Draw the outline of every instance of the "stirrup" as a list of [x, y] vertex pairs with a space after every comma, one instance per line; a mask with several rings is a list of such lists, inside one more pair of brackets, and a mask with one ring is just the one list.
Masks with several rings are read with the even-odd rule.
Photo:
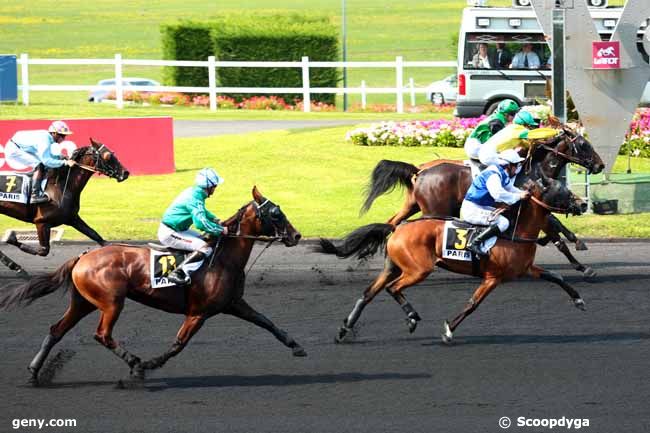
[[[191, 279], [181, 268], [177, 268], [177, 269], [173, 271], [167, 275], [167, 279], [171, 282], [177, 285], [182, 286], [188, 285], [191, 283]], [[182, 272], [182, 276], [178, 275]]]
[[466, 249], [474, 254], [478, 257], [486, 256], [489, 255], [481, 250], [482, 242], [475, 244], [471, 244], [466, 247]]
[[50, 198], [49, 197], [46, 193], [44, 193], [40, 195], [36, 195], [32, 194], [30, 198], [30, 203], [35, 204], [37, 204], [49, 202]]

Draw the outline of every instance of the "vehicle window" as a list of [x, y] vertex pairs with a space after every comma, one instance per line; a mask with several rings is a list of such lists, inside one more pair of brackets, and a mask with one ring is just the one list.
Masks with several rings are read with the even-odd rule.
[[141, 80], [137, 81], [131, 81], [130, 84], [134, 86], [155, 86], [156, 84], [151, 81], [147, 80]]
[[542, 34], [517, 34], [475, 33], [467, 35], [463, 58], [465, 69], [550, 69], [551, 65], [550, 57], [550, 48]]
[[115, 80], [102, 80], [100, 83], [100, 85], [107, 85], [105, 86], [113, 85], [115, 84]]

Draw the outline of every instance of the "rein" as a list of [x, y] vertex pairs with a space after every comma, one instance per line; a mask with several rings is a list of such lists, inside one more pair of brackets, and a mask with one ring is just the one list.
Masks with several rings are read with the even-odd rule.
[[551, 206], [531, 195], [529, 199], [534, 202], [538, 205], [545, 209], [550, 211], [551, 212], [564, 213], [568, 213], [569, 212], [568, 208], [563, 208], [555, 207]]
[[[583, 165], [583, 161], [576, 157], [570, 155], [564, 152], [557, 150], [557, 145], [556, 147], [552, 147], [545, 143], [544, 143], [539, 146], [543, 149], [547, 150], [557, 156], [560, 156], [568, 161], [579, 165]], [[563, 135], [567, 137], [572, 149], [573, 149], [575, 153], [575, 141], [577, 140], [578, 136], [571, 138], [566, 131], [563, 131]]]

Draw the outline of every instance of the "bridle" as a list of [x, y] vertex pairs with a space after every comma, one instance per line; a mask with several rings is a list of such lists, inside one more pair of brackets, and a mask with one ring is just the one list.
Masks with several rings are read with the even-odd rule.
[[[571, 133], [564, 127], [561, 132], [556, 136], [554, 140], [555, 146], [553, 147], [546, 143], [541, 143], [538, 147], [548, 151], [555, 155], [556, 157], [560, 157], [570, 162], [583, 166], [587, 163], [579, 158], [573, 155], [577, 155], [578, 153], [576, 142], [579, 136], [579, 135]], [[559, 141], [564, 137], [568, 144], [571, 151], [572, 155], [558, 150]]]
[[237, 228], [235, 234], [229, 234], [225, 237], [234, 238], [239, 238], [266, 241], [271, 243], [275, 241], [287, 239], [288, 233], [285, 225], [283, 232], [279, 233], [276, 225], [273, 221], [273, 216], [270, 214], [276, 210], [281, 214], [279, 206], [272, 203], [269, 199], [265, 199], [262, 204], [258, 204], [255, 200], [251, 202], [255, 207], [256, 218], [260, 220], [262, 224], [262, 228], [263, 232], [274, 231], [274, 236], [262, 235], [258, 236], [246, 235], [241, 235], [241, 220], [245, 210], [250, 204], [250, 203], [241, 208], [236, 218]]
[[112, 178], [117, 178], [118, 172], [114, 167], [106, 162], [102, 156], [102, 150], [109, 152], [112, 160], [114, 156], [113, 152], [108, 149], [103, 143], [99, 148], [96, 148], [92, 145], [88, 146], [83, 154], [80, 154], [79, 157], [90, 155], [93, 157], [93, 165], [81, 164], [75, 160], [75, 164], [82, 169], [95, 173], [100, 173]]

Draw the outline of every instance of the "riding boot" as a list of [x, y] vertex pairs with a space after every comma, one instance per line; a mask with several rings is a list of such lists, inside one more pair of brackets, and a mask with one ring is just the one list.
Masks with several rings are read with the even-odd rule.
[[191, 281], [190, 275], [201, 266], [196, 267], [192, 270], [187, 269], [188, 265], [193, 263], [200, 262], [204, 260], [206, 256], [205, 254], [199, 251], [195, 251], [188, 256], [186, 258], [181, 264], [176, 267], [176, 269], [167, 275], [167, 279], [173, 283], [180, 286], [189, 285]]
[[32, 191], [30, 201], [32, 204], [36, 204], [43, 203], [49, 201], [49, 197], [44, 193], [41, 187], [42, 176], [43, 170], [42, 164], [39, 164], [36, 168], [33, 174], [32, 179], [32, 186], [31, 184]]
[[501, 233], [501, 232], [497, 224], [493, 224], [485, 229], [470, 241], [466, 248], [478, 256], [487, 255], [481, 251], [481, 246], [484, 241], [488, 239]]

